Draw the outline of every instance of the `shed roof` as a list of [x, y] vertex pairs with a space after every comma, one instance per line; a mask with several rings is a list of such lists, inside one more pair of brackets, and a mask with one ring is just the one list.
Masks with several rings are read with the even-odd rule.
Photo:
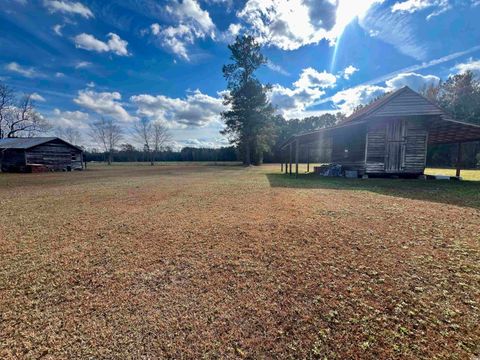
[[64, 143], [77, 149], [83, 151], [82, 149], [63, 140], [57, 137], [33, 137], [31, 138], [10, 138], [0, 139], [0, 149], [29, 149], [39, 145], [41, 145], [54, 140], [59, 140]]

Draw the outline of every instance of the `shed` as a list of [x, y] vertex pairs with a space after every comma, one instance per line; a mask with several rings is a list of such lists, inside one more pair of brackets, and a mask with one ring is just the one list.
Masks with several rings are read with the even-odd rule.
[[[376, 175], [394, 174], [399, 175], [423, 175], [426, 163], [428, 145], [458, 143], [458, 153], [460, 158], [461, 143], [480, 140], [480, 126], [454, 120], [449, 114], [429, 100], [408, 87], [403, 87], [356, 112], [336, 126], [294, 136], [287, 140], [282, 147], [285, 151], [285, 172], [288, 172], [288, 162], [292, 174], [292, 160], [295, 155], [295, 172], [298, 176], [299, 147], [306, 147], [308, 154], [312, 148], [317, 150], [322, 162], [340, 164], [347, 170], [356, 170], [361, 175], [369, 174]], [[457, 163], [462, 162], [459, 157]], [[459, 168], [456, 175], [459, 176]]]
[[34, 137], [30, 138], [12, 138], [0, 139], [0, 167], [3, 172], [30, 172], [40, 170], [62, 170], [66, 171], [83, 169], [83, 150], [80, 148], [56, 137]]

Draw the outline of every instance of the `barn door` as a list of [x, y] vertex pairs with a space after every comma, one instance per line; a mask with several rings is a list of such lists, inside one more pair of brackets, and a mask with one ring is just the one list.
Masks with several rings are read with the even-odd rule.
[[403, 119], [396, 119], [387, 123], [386, 132], [386, 148], [385, 171], [391, 173], [395, 173], [403, 171], [405, 160], [406, 134], [406, 121]]

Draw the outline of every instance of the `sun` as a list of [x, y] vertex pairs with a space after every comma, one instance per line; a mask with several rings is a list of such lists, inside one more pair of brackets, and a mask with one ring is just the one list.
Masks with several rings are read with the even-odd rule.
[[334, 70], [336, 59], [342, 36], [346, 27], [356, 18], [360, 19], [364, 18], [368, 11], [374, 4], [383, 2], [383, 0], [340, 0], [336, 13], [336, 22], [329, 35], [330, 38], [335, 47], [332, 57], [331, 66], [331, 71]]

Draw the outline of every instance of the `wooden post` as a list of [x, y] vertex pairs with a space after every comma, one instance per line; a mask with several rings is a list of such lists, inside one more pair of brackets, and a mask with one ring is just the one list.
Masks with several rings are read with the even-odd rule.
[[307, 173], [311, 172], [310, 171], [310, 148], [311, 147], [307, 146]]
[[285, 174], [289, 173], [288, 172], [288, 157], [286, 149], [285, 151]]
[[292, 172], [292, 143], [290, 143], [289, 146], [289, 173], [291, 176]]
[[283, 160], [281, 163], [281, 173], [283, 173]]
[[459, 178], [461, 173], [462, 154], [462, 144], [460, 143], [458, 143], [457, 148], [457, 152], [456, 169], [456, 177]]
[[296, 179], [298, 177], [299, 165], [299, 142], [297, 138], [295, 141], [295, 175]]

